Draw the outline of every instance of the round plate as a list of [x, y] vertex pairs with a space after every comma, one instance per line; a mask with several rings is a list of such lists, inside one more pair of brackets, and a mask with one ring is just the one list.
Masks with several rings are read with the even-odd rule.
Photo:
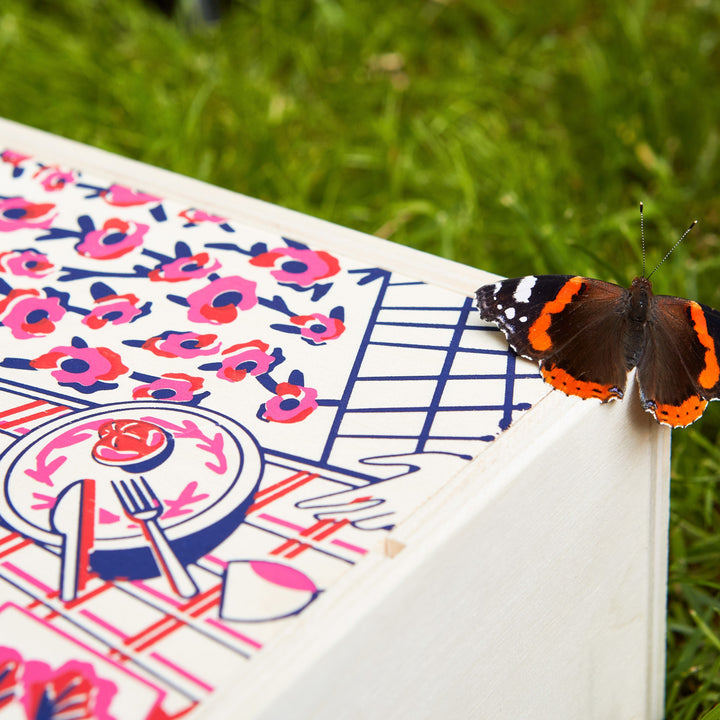
[[[142, 527], [125, 514], [111, 482], [135, 479], [142, 475], [165, 508], [159, 522], [168, 540], [182, 546], [192, 537], [214, 537], [217, 545], [243, 519], [237, 515], [249, 506], [262, 473], [262, 457], [255, 439], [238, 423], [213, 411], [163, 402], [133, 402], [104, 406], [67, 415], [50, 422], [24, 436], [8, 449], [0, 460], [0, 477], [4, 478], [4, 492], [0, 494], [0, 517], [16, 531], [39, 542], [54, 546], [62, 545], [62, 536], [51, 531], [50, 512], [55, 500], [65, 487], [81, 479], [93, 479], [95, 485], [94, 550], [102, 552], [148, 546]], [[165, 434], [167, 449], [160, 457], [155, 451], [155, 466], [150, 462], [102, 462], [110, 454], [108, 428], [131, 428], [133, 424], [134, 420], [137, 427], [155, 429], [154, 439], [147, 440], [149, 458], [158, 443], [157, 437]], [[144, 437], [127, 438], [125, 445], [136, 460]], [[222, 533], [213, 533], [212, 528], [221, 526]], [[232, 528], [225, 521], [232, 517]]]

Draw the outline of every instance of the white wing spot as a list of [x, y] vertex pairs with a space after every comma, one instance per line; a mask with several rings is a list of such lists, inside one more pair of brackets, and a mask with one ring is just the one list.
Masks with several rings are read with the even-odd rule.
[[502, 283], [498, 282], [494, 284], [493, 289], [493, 295], [495, 298], [498, 294], [501, 288], [501, 284]]
[[506, 318], [510, 320], [514, 319], [515, 315], [515, 309], [514, 307], [510, 307], [506, 310], [505, 314]]
[[514, 301], [521, 303], [527, 303], [531, 296], [531, 292], [536, 283], [536, 276], [528, 276], [521, 279], [513, 295]]
[[527, 316], [522, 316], [519, 318], [519, 322], [524, 323], [526, 323], [528, 319]]

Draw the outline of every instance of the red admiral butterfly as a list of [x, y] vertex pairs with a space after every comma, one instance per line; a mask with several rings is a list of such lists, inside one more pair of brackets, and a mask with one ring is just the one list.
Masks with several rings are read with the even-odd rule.
[[540, 275], [505, 280], [481, 287], [477, 292], [477, 303], [482, 319], [495, 322], [518, 354], [539, 362], [544, 381], [568, 394], [586, 398], [596, 397], [604, 402], [623, 397], [629, 370], [636, 368], [642, 406], [661, 423], [673, 427], [685, 427], [701, 416], [709, 401], [720, 398], [720, 311], [696, 302], [667, 295], [654, 295], [649, 278], [693, 227], [693, 223], [648, 277], [645, 277], [643, 235], [643, 275], [634, 279], [629, 289], [604, 281], [569, 275]]

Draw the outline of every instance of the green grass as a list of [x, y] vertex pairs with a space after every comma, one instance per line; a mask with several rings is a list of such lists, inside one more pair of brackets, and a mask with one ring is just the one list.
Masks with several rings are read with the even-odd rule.
[[[580, 273], [625, 283], [641, 270], [637, 204], [644, 199], [650, 267], [695, 217], [701, 223], [654, 278], [656, 290], [694, 298], [720, 308], [719, 204], [720, 6], [710, 0], [671, 2], [562, 0], [556, 3], [432, 0], [393, 3], [364, 0], [249, 0], [233, 4], [220, 26], [200, 28], [135, 2], [3, 0], [0, 9], [0, 115], [504, 275], [553, 272]], [[718, 503], [720, 403], [691, 429], [674, 433], [668, 636], [667, 718], [694, 720], [720, 702], [720, 507]]]

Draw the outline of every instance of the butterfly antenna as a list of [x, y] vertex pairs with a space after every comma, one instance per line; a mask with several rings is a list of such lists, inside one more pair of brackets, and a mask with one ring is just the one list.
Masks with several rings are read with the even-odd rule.
[[645, 278], [646, 268], [646, 251], [645, 246], [644, 227], [643, 208], [643, 204], [641, 200], [639, 208], [640, 210], [640, 225], [641, 233], [642, 255], [642, 277]]
[[666, 254], [661, 261], [657, 264], [653, 270], [647, 277], [648, 281], [655, 272], [667, 259], [675, 249], [689, 233], [697, 223], [699, 221], [694, 220], [688, 228], [676, 242]]

